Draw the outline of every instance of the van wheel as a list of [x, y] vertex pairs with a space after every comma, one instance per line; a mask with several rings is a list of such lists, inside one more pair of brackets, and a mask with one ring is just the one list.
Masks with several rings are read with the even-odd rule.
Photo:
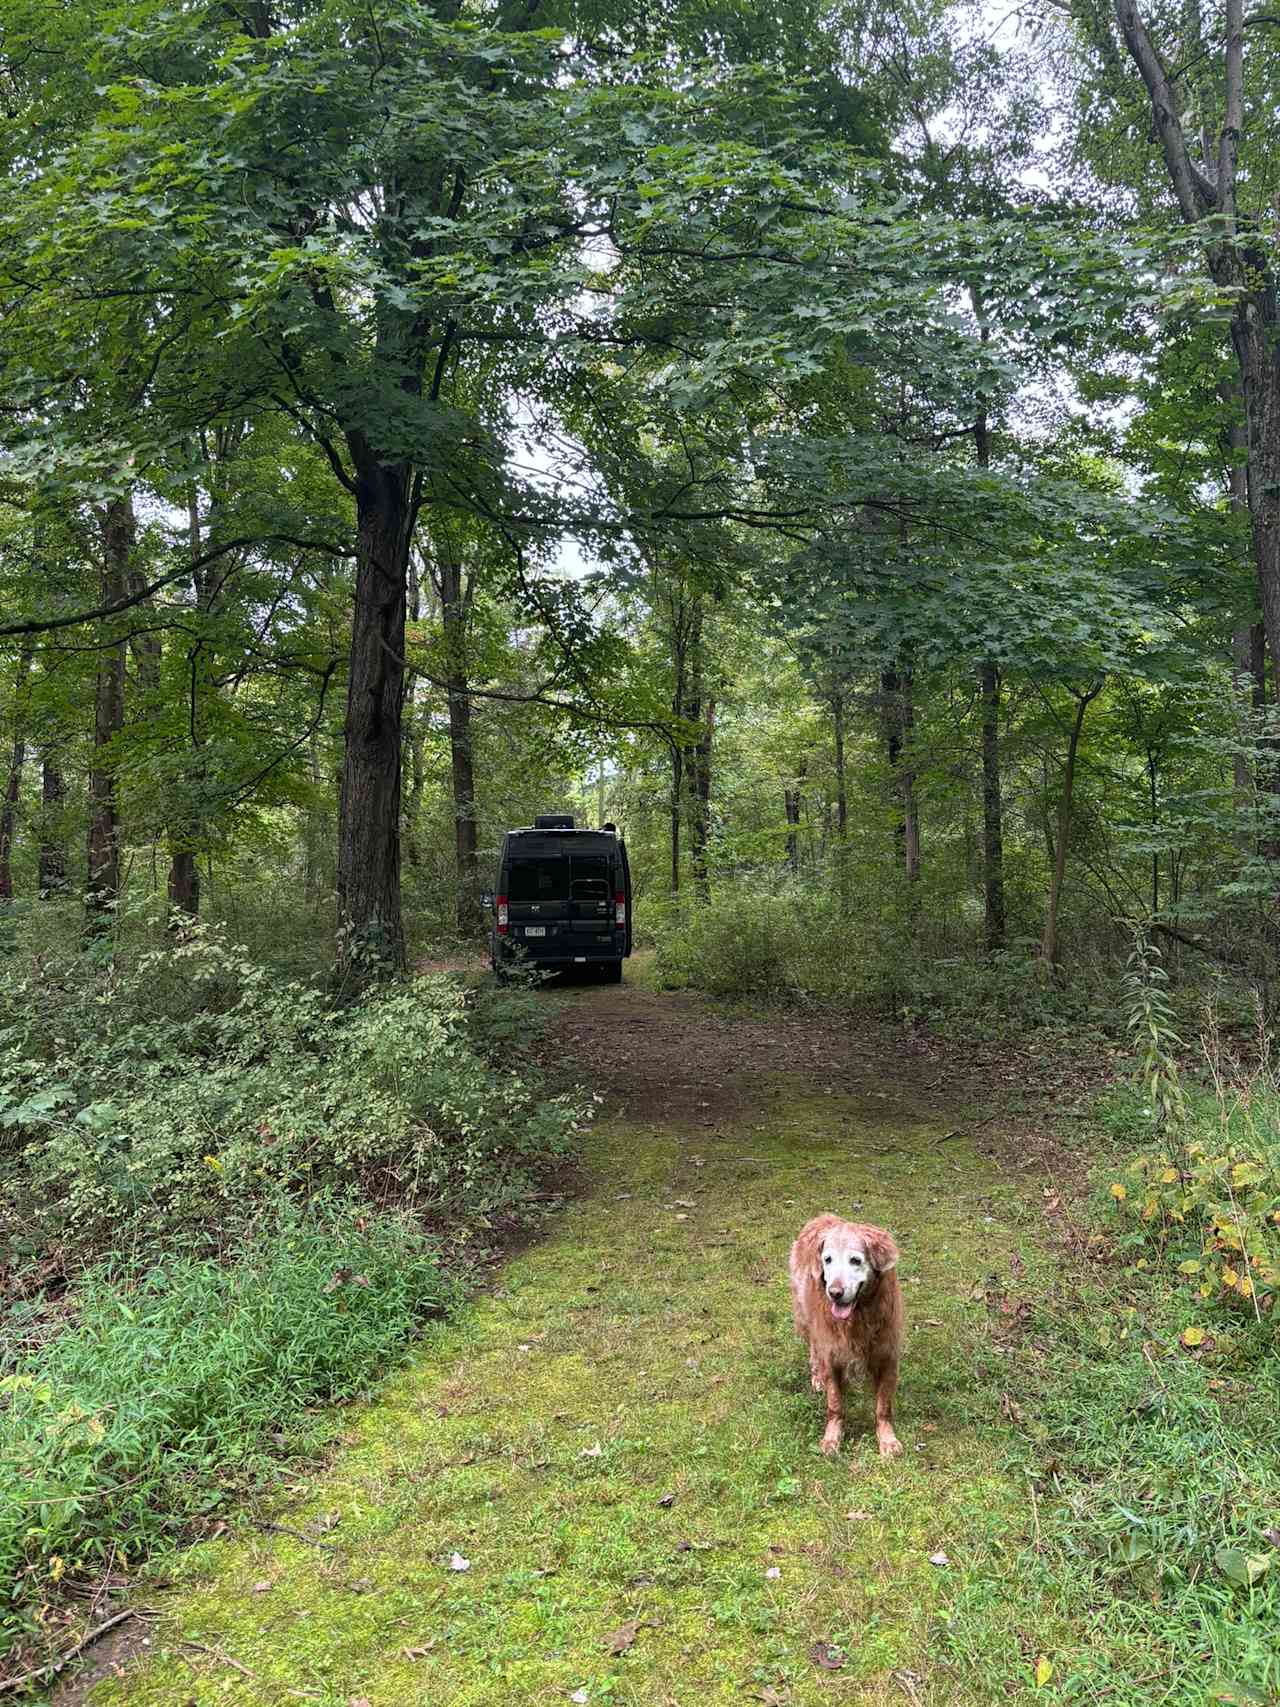
[[623, 970], [621, 961], [605, 963], [601, 969], [601, 981], [610, 984], [620, 984], [623, 980]]

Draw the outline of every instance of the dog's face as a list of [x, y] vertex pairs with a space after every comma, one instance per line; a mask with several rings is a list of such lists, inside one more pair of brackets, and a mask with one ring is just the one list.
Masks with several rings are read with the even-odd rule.
[[850, 1226], [837, 1226], [823, 1237], [819, 1255], [822, 1282], [829, 1307], [834, 1318], [843, 1321], [850, 1317], [861, 1296], [873, 1286], [879, 1273], [861, 1237]]

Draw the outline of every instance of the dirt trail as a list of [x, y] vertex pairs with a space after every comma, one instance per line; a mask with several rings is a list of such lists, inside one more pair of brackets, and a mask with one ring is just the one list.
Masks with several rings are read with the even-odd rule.
[[[1022, 1186], [1013, 1185], [982, 1122], [979, 1076], [960, 1083], [923, 1046], [814, 1022], [729, 1017], [695, 997], [660, 995], [632, 985], [553, 992], [555, 1044], [607, 1100], [583, 1153], [582, 1190], [543, 1240], [506, 1263], [486, 1292], [416, 1351], [411, 1365], [344, 1417], [343, 1447], [332, 1468], [269, 1514], [277, 1530], [244, 1527], [183, 1557], [180, 1585], [145, 1597], [163, 1610], [146, 1655], [84, 1696], [95, 1707], [256, 1707], [308, 1700], [326, 1707], [508, 1707], [511, 1703], [624, 1702], [637, 1706], [991, 1701], [945, 1640], [949, 1598], [999, 1591], [1026, 1533], [1025, 1491], [1007, 1478], [1001, 1400], [1010, 1360], [978, 1297], [990, 1275], [1048, 1273]], [[892, 1464], [877, 1459], [865, 1409], [853, 1408], [847, 1449], [832, 1463], [817, 1455], [821, 1419], [790, 1324], [784, 1262], [801, 1221], [829, 1206], [886, 1223], [900, 1238], [909, 1332], [898, 1427], [908, 1451]], [[1000, 1699], [1031, 1698], [1024, 1646], [1007, 1631]]]

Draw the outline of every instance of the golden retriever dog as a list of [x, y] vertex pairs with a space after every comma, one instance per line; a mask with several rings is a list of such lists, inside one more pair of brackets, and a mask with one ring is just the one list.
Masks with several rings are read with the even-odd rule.
[[821, 1444], [824, 1454], [836, 1453], [843, 1438], [845, 1381], [851, 1372], [866, 1377], [874, 1391], [876, 1434], [881, 1457], [892, 1457], [903, 1450], [893, 1428], [892, 1405], [898, 1381], [903, 1329], [902, 1297], [896, 1270], [899, 1253], [893, 1238], [883, 1229], [825, 1213], [807, 1222], [791, 1246], [789, 1269], [796, 1332], [808, 1345], [813, 1389], [826, 1397], [826, 1427]]

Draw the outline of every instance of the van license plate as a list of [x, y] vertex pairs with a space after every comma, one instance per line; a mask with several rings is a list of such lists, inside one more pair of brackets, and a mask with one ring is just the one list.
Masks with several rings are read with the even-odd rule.
[[525, 931], [526, 937], [545, 937], [546, 933], [546, 927], [541, 925], [536, 926], [526, 926]]

